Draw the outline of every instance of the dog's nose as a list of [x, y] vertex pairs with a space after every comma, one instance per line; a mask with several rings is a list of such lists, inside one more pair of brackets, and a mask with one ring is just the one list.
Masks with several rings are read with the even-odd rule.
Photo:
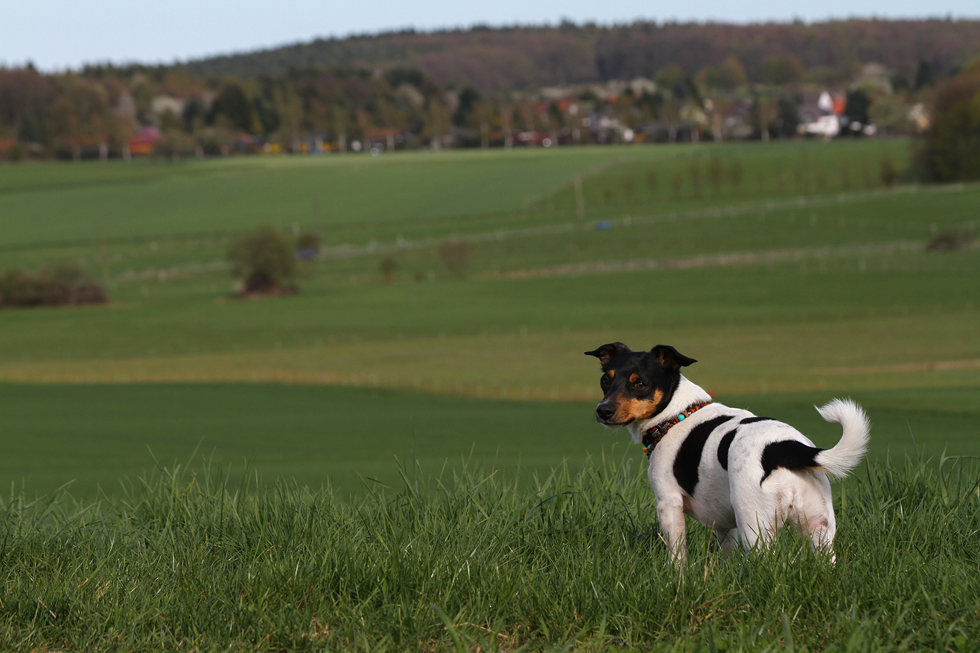
[[596, 413], [599, 418], [604, 421], [608, 421], [615, 413], [615, 408], [607, 404], [599, 404], [596, 409]]

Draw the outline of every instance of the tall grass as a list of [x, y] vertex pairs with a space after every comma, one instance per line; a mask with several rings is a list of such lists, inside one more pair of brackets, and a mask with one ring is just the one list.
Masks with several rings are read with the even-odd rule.
[[7, 650], [504, 650], [640, 648], [646, 650], [901, 650], [924, 647], [963, 651], [980, 638], [980, 585], [978, 465], [962, 460], [892, 462], [886, 459], [871, 464], [866, 473], [837, 489], [839, 531], [836, 567], [811, 552], [801, 537], [786, 532], [769, 553], [720, 559], [711, 532], [692, 524], [689, 562], [681, 573], [670, 564], [658, 534], [653, 497], [642, 471], [624, 460], [606, 460], [574, 470], [565, 467], [525, 485], [463, 463], [432, 476], [406, 465], [398, 489], [376, 485], [357, 502], [340, 501], [330, 490], [316, 492], [282, 483], [267, 487], [253, 475], [231, 479], [221, 471], [162, 471], [129, 487], [122, 500], [78, 504], [62, 493], [32, 503], [15, 494], [2, 504], [0, 534], [0, 641]]

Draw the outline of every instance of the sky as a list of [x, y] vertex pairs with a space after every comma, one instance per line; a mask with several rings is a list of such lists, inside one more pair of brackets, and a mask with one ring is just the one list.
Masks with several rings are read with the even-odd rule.
[[907, 18], [944, 17], [980, 19], [980, 0], [744, 0], [686, 0], [677, 3], [648, 0], [493, 0], [489, 2], [430, 0], [79, 0], [0, 0], [0, 65], [17, 66], [29, 61], [42, 70], [51, 71], [77, 68], [86, 63], [169, 63], [218, 54], [249, 51], [326, 37], [381, 32], [411, 27], [420, 30], [488, 25], [556, 24], [563, 19], [604, 24], [629, 22], [637, 19], [654, 20], [746, 22], [803, 20], [809, 22], [851, 17]]

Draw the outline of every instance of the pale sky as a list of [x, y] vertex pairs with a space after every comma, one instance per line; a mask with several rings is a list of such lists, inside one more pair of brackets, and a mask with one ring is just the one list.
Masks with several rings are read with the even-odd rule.
[[980, 0], [746, 0], [688, 0], [673, 3], [632, 0], [495, 0], [479, 2], [432, 0], [175, 0], [0, 0], [0, 66], [22, 65], [29, 60], [43, 70], [60, 70], [98, 61], [164, 63], [218, 54], [247, 51], [325, 37], [393, 30], [408, 27], [424, 30], [475, 25], [556, 24], [564, 17], [575, 22], [622, 23], [637, 19], [658, 20], [745, 22], [803, 20], [809, 22], [845, 17], [914, 18], [933, 17], [980, 18]]

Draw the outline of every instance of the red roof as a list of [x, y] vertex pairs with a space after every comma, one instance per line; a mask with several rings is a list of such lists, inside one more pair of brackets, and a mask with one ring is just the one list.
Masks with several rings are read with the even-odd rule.
[[131, 147], [135, 145], [154, 145], [161, 140], [162, 137], [160, 131], [155, 127], [150, 126], [148, 127], [142, 127], [129, 141]]

